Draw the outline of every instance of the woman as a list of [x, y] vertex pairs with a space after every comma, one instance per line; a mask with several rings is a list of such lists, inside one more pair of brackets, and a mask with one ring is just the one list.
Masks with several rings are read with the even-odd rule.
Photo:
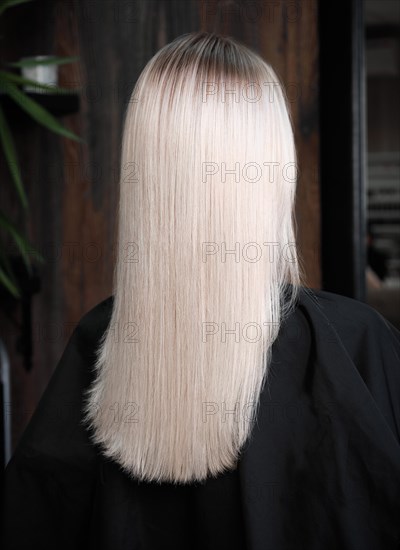
[[134, 89], [125, 117], [121, 166], [135, 168], [127, 178], [121, 169], [118, 240], [120, 253], [116, 261], [113, 294], [86, 314], [76, 327], [44, 395], [6, 470], [6, 542], [8, 548], [213, 549], [287, 550], [292, 549], [398, 549], [400, 545], [400, 333], [372, 308], [353, 299], [304, 287], [296, 246], [294, 207], [296, 184], [296, 157], [292, 128], [284, 91], [273, 69], [253, 52], [229, 38], [207, 33], [193, 33], [178, 38], [158, 52], [145, 67]]

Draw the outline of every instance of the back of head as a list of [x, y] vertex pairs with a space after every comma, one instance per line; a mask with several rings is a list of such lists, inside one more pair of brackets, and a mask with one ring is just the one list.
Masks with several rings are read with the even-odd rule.
[[118, 251], [113, 288], [114, 304], [110, 325], [98, 347], [95, 379], [87, 394], [85, 420], [93, 429], [93, 440], [102, 446], [105, 455], [116, 460], [135, 479], [162, 482], [184, 483], [204, 479], [235, 467], [256, 417], [260, 393], [267, 379], [273, 344], [282, 322], [295, 303], [301, 279], [295, 243], [294, 207], [296, 184], [296, 160], [292, 128], [283, 89], [274, 71], [260, 56], [230, 38], [208, 33], [192, 33], [178, 38], [160, 50], [145, 67], [136, 84], [125, 117], [122, 148], [118, 226]]

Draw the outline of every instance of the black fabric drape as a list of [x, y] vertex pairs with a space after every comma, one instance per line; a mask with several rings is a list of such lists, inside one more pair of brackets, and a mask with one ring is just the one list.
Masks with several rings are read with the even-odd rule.
[[128, 478], [117, 463], [104, 458], [81, 423], [82, 392], [93, 379], [94, 349], [110, 320], [113, 300], [112, 296], [99, 304], [83, 317], [73, 333], [45, 392], [5, 471], [4, 536], [6, 550], [31, 548], [54, 549], [155, 550], [159, 549], [274, 550], [400, 550], [400, 332], [371, 307], [355, 300], [329, 292], [302, 288], [296, 309], [283, 325], [273, 348], [271, 373], [262, 393], [257, 421], [236, 469], [206, 482], [179, 486], [138, 482]]

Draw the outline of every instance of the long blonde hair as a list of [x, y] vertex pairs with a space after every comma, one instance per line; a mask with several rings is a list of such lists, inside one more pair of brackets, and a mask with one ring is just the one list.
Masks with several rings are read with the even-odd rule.
[[112, 318], [97, 348], [94, 381], [86, 392], [83, 422], [93, 429], [93, 441], [101, 446], [104, 455], [117, 461], [128, 474], [137, 480], [179, 483], [200, 481], [235, 467], [256, 418], [260, 395], [269, 374], [272, 345], [283, 321], [296, 304], [301, 278], [295, 235], [294, 207], [296, 184], [296, 155], [291, 122], [284, 90], [274, 70], [258, 55], [231, 38], [203, 32], [182, 35], [164, 47], [148, 62], [136, 83], [125, 116], [122, 147], [118, 227], [118, 254], [114, 273]]

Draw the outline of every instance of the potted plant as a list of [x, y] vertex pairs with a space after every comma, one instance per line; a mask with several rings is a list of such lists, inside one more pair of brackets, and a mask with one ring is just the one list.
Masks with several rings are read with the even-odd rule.
[[[79, 142], [84, 142], [81, 138], [66, 128], [42, 105], [37, 102], [32, 96], [31, 89], [47, 93], [50, 92], [54, 94], [70, 94], [72, 90], [33, 80], [9, 70], [0, 69], [0, 88], [2, 97], [7, 96], [20, 109], [24, 111], [33, 120], [57, 134]], [[39, 262], [45, 261], [40, 253], [33, 247], [24, 233], [7, 215], [4, 211], [0, 209], [0, 229], [3, 234], [0, 238], [0, 286], [7, 292], [17, 299], [21, 298], [21, 288], [16, 276], [16, 271], [5, 251], [4, 237], [11, 238], [17, 249], [28, 274], [32, 274], [32, 255]], [[19, 201], [20, 206], [27, 216], [29, 212], [28, 200], [22, 178], [18, 156], [11, 130], [12, 120], [9, 120], [0, 103], [0, 143], [9, 172], [10, 182]], [[25, 70], [29, 68], [55, 66], [76, 61], [78, 57], [59, 57], [50, 55], [33, 58], [24, 58], [20, 61], [7, 63], [8, 66]], [[7, 8], [15, 5], [32, 1], [33, 0], [5, 0], [0, 8], [0, 17]]]

